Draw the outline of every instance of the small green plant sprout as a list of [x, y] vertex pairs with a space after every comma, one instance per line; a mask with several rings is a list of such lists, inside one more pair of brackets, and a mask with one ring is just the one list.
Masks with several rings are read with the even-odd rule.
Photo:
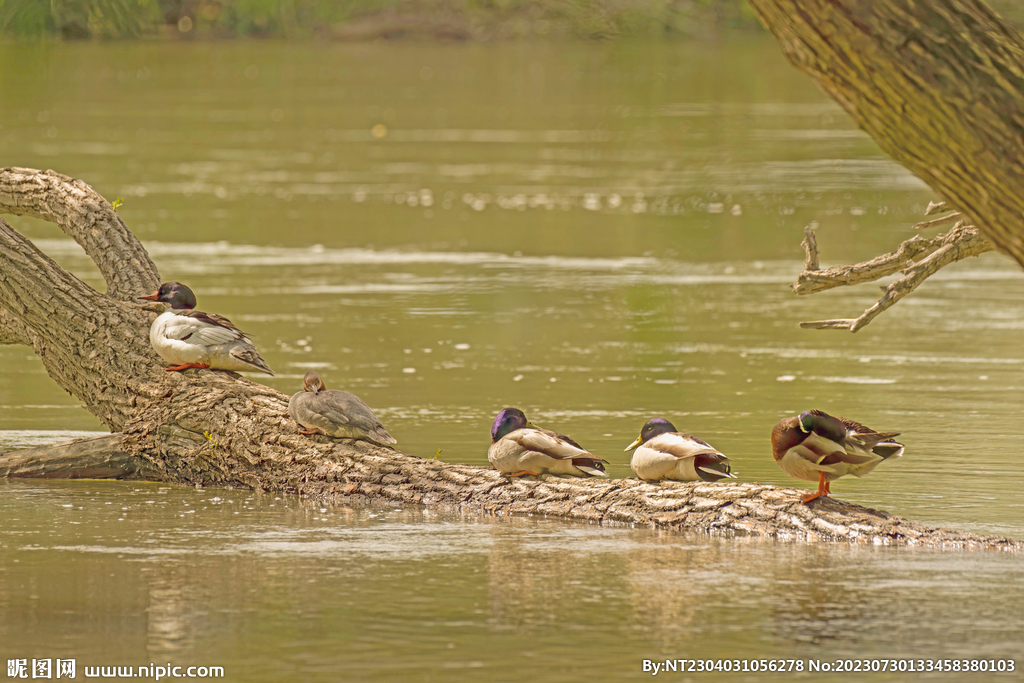
[[439, 448], [435, 454], [429, 459], [434, 460], [438, 460], [440, 455], [442, 451], [443, 450]]
[[112, 203], [112, 208], [116, 213], [119, 208], [124, 202], [123, 198], [117, 197]]

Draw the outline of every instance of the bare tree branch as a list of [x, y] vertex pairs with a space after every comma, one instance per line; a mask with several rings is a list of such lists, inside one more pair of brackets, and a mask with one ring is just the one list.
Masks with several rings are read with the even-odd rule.
[[[936, 226], [955, 221], [955, 220], [963, 215], [959, 212], [953, 212], [951, 213], [932, 220], [919, 223], [913, 226], [913, 229], [918, 230], [930, 229]], [[938, 206], [935, 204], [931, 204], [928, 206]]]
[[[802, 322], [799, 327], [806, 329], [845, 329], [856, 332], [919, 286], [923, 281], [943, 267], [960, 260], [992, 250], [994, 246], [974, 228], [959, 220], [949, 232], [931, 239], [916, 235], [902, 243], [896, 250], [862, 263], [819, 270], [817, 244], [812, 228], [804, 227], [805, 238], [801, 243], [805, 250], [805, 268], [791, 287], [796, 294], [805, 295], [841, 286], [855, 285], [873, 281], [902, 271], [903, 276], [887, 286], [882, 297], [858, 317]], [[945, 222], [960, 214], [954, 213], [931, 223]]]
[[55, 478], [64, 479], [87, 478], [93, 479], [106, 478], [144, 478], [137, 474], [144, 469], [145, 462], [131, 457], [121, 449], [122, 434], [117, 433], [109, 435], [76, 440], [47, 446], [43, 446], [6, 453], [0, 451], [0, 476], [14, 478]]
[[809, 226], [804, 228], [804, 239], [801, 243], [805, 250], [804, 274], [818, 272], [820, 268], [818, 249], [815, 232]]
[[[843, 266], [837, 266], [822, 270], [808, 268], [808, 262], [815, 266], [818, 260], [817, 245], [811, 228], [805, 227], [805, 240], [801, 243], [805, 250], [805, 269], [791, 286], [796, 294], [805, 295], [837, 287], [860, 284], [886, 277], [911, 266], [918, 257], [928, 255], [958, 240], [971, 240], [972, 253], [965, 253], [961, 258], [982, 253], [993, 248], [972, 226], [967, 226], [960, 222], [948, 233], [929, 239], [916, 235], [902, 243], [896, 250], [862, 263]], [[978, 247], [986, 244], [988, 248], [977, 251]]]

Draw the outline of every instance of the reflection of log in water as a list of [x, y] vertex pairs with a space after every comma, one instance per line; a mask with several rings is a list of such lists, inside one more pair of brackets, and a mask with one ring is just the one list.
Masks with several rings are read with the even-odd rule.
[[446, 463], [417, 458], [364, 442], [336, 441], [321, 436], [309, 441], [293, 463], [269, 468], [232, 468], [222, 461], [218, 467], [195, 467], [200, 461], [215, 460], [217, 447], [204, 437], [179, 429], [174, 436], [183, 454], [174, 467], [175, 454], [163, 449], [152, 459], [126, 455], [120, 434], [0, 454], [0, 475], [24, 477], [74, 478], [103, 476], [258, 489], [301, 494], [355, 505], [414, 504], [440, 509], [502, 515], [537, 515], [598, 523], [620, 523], [667, 529], [772, 537], [796, 541], [843, 541], [881, 545], [909, 545], [955, 549], [1024, 550], [1024, 542], [925, 526], [887, 513], [824, 497], [810, 507], [799, 502], [801, 490], [754, 483], [709, 482], [649, 484], [634, 479], [602, 480], [553, 477], [506, 479], [490, 468]]
[[190, 582], [179, 577], [173, 572], [169, 572], [176, 582], [172, 583], [167, 577], [158, 577], [149, 587], [149, 604], [146, 610], [147, 624], [147, 648], [149, 657], [158, 661], [194, 649], [197, 626], [194, 622], [197, 612], [202, 612], [196, 606], [203, 603], [196, 595], [192, 594], [195, 590]]
[[506, 534], [505, 530], [495, 530], [494, 540], [487, 553], [487, 581], [491, 629], [517, 632], [525, 628], [551, 628], [566, 618], [577, 624], [600, 623], [602, 597], [618, 587], [607, 585], [608, 577], [619, 576], [619, 570], [607, 566], [608, 562], [622, 562], [621, 553], [611, 554], [577, 551], [568, 540], [552, 533], [548, 542], [520, 533]]

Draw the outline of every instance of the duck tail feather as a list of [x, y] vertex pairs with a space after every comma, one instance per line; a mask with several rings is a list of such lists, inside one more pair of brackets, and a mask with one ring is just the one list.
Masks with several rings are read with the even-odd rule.
[[396, 439], [382, 427], [379, 427], [370, 434], [374, 440], [382, 444], [393, 444], [398, 443]]
[[274, 372], [269, 367], [265, 361], [254, 348], [236, 348], [231, 350], [230, 355], [260, 371], [272, 376], [274, 376]]
[[872, 448], [872, 452], [884, 459], [897, 458], [902, 456], [904, 449], [904, 445], [897, 442], [883, 442], [877, 444]]
[[737, 478], [735, 474], [731, 472], [731, 468], [725, 467], [727, 468], [721, 470], [703, 466], [698, 466], [697, 470], [711, 477], [713, 481], [724, 478]]
[[598, 458], [575, 458], [571, 460], [575, 467], [590, 476], [601, 477], [607, 477], [603, 460]]

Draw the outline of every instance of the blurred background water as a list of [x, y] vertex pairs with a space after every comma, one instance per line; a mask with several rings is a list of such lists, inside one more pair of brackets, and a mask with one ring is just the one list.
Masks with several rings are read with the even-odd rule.
[[[483, 465], [495, 412], [511, 404], [609, 460], [611, 477], [631, 476], [624, 449], [648, 417], [664, 416], [730, 455], [742, 480], [794, 486], [771, 459], [768, 435], [778, 418], [815, 407], [903, 435], [907, 455], [864, 478], [836, 482], [834, 496], [937, 525], [1024, 538], [1018, 498], [1024, 284], [1018, 266], [992, 253], [948, 268], [858, 334], [797, 329], [799, 321], [856, 316], [879, 297], [874, 284], [797, 299], [787, 288], [802, 268], [802, 226], [815, 223], [825, 265], [871, 258], [908, 238], [933, 193], [891, 161], [762, 36], [711, 43], [297, 44], [276, 43], [0, 45], [0, 150], [3, 164], [52, 169], [84, 180], [113, 201], [167, 278], [193, 287], [201, 308], [226, 315], [251, 335], [277, 376], [257, 379], [291, 395], [311, 367], [332, 387], [354, 391], [371, 405], [407, 453]], [[350, 678], [354, 680], [566, 680], [640, 677], [643, 657], [1008, 657], [1020, 641], [1015, 600], [1002, 589], [1022, 578], [1013, 557], [667, 535], [645, 530], [440, 515], [426, 510], [355, 510], [285, 497], [106, 482], [0, 483], [5, 529], [0, 535], [0, 630], [7, 657], [77, 656], [86, 662], [223, 664], [239, 680]], [[99, 423], [53, 383], [26, 347], [0, 347], [0, 448], [24, 447], [99, 431]], [[7, 217], [42, 249], [91, 285], [103, 288], [93, 264], [52, 225]], [[719, 673], [721, 681], [758, 677]]]

